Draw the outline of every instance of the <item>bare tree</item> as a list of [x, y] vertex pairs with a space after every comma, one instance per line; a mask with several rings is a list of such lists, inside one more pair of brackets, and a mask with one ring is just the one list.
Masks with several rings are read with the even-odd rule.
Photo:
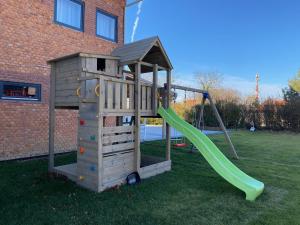
[[217, 88], [219, 87], [223, 80], [222, 74], [216, 71], [210, 71], [206, 72], [202, 71], [199, 71], [194, 74], [196, 82], [200, 83], [201, 89], [206, 90]]
[[215, 101], [220, 101], [229, 102], [240, 103], [242, 102], [242, 98], [240, 93], [237, 90], [229, 88], [213, 88], [215, 89], [211, 89], [210, 92], [214, 98]]

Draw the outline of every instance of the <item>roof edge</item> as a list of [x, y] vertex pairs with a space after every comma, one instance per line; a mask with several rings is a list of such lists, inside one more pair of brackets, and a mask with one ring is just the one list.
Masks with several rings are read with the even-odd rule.
[[92, 53], [80, 52], [75, 52], [77, 53], [73, 53], [68, 55], [58, 57], [47, 61], [48, 64], [51, 63], [66, 59], [76, 57], [81, 57], [98, 58], [114, 59], [119, 60], [120, 58], [120, 57], [108, 55]]

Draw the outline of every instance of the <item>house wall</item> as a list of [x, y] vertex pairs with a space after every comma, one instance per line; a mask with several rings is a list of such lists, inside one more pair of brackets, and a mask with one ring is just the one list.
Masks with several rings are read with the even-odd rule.
[[[54, 12], [54, 0], [24, 0], [20, 1], [12, 0], [8, 0], [0, 2], [0, 80], [34, 83], [42, 84], [42, 100], [38, 103], [33, 103], [21, 101], [16, 101], [0, 100], [0, 160], [2, 160], [46, 154], [48, 150], [48, 103], [50, 70], [50, 66], [45, 61], [76, 52], [83, 52], [103, 54], [110, 54], [113, 49], [123, 44], [124, 36], [124, 18], [125, 0], [91, 0], [85, 1], [85, 9], [84, 32], [77, 31], [57, 24], [53, 22]], [[55, 147], [57, 151], [68, 151], [76, 148], [77, 122], [77, 111], [57, 110], [56, 116], [57, 116], [55, 139], [56, 142]], [[98, 8], [118, 16], [118, 43], [114, 43], [95, 36], [96, 16], [96, 8]], [[116, 122], [112, 119], [107, 121], [108, 124]]]

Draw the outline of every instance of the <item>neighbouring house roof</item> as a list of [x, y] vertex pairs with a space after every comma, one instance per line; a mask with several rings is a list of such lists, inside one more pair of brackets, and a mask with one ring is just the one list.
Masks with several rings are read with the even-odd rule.
[[[173, 69], [171, 62], [159, 38], [157, 36], [130, 43], [125, 45], [117, 48], [112, 52], [112, 56], [116, 56], [120, 58], [120, 62], [124, 65], [129, 65], [130, 70], [134, 71], [134, 66], [131, 65], [139, 61], [146, 62], [152, 64], [157, 64], [162, 67], [169, 69]], [[153, 69], [146, 66], [142, 66], [142, 73], [151, 72]]]

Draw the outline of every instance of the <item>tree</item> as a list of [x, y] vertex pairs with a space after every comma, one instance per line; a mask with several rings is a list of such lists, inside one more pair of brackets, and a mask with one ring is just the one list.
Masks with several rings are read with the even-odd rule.
[[291, 79], [289, 82], [289, 86], [295, 91], [299, 93], [300, 93], [300, 70], [297, 75], [296, 74], [295, 78]]
[[285, 124], [285, 128], [288, 129], [290, 129], [296, 131], [300, 131], [300, 94], [293, 89], [293, 87], [289, 86], [291, 87], [283, 89], [284, 99], [286, 102], [286, 103], [283, 110], [282, 116]]
[[284, 106], [285, 108], [285, 101], [280, 99], [273, 99], [269, 97], [269, 98], [264, 101], [261, 105], [263, 115], [264, 125], [266, 129], [276, 130], [280, 130], [284, 128], [283, 117], [282, 117]]
[[209, 72], [197, 71], [199, 72], [195, 72], [194, 77], [195, 75], [195, 80], [200, 83], [200, 85], [201, 89], [205, 90], [209, 90], [210, 89], [219, 87], [222, 82], [223, 79], [221, 74], [219, 72], [211, 71], [213, 72]]
[[284, 98], [285, 101], [289, 102], [293, 100], [294, 99], [299, 97], [299, 93], [297, 92], [290, 86], [289, 88], [285, 88], [282, 90]]
[[251, 96], [247, 96], [244, 100], [243, 107], [243, 117], [247, 128], [250, 128], [252, 123], [254, 123], [255, 127], [257, 128], [261, 127], [263, 114], [262, 116], [259, 102], [254, 95], [249, 95]]
[[239, 103], [242, 101], [241, 94], [237, 91], [233, 89], [227, 88], [215, 88], [210, 90], [210, 94], [212, 95], [214, 100], [217, 101], [223, 101]]

